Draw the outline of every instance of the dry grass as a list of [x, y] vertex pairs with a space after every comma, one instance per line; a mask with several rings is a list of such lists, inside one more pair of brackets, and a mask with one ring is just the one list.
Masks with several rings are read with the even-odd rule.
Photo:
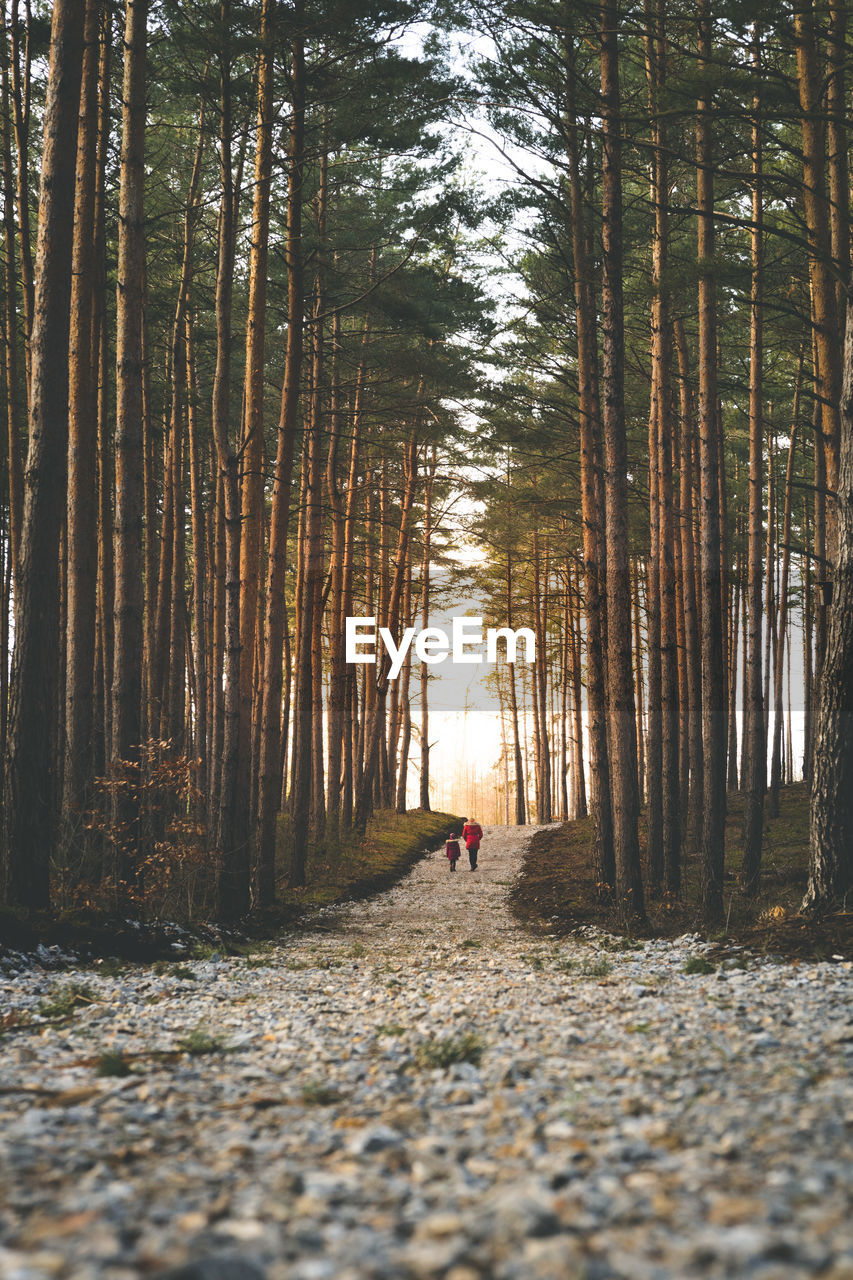
[[[806, 786], [800, 782], [782, 790], [779, 818], [767, 820], [759, 899], [750, 901], [741, 891], [739, 881], [742, 847], [743, 797], [730, 795], [726, 832], [726, 872], [724, 885], [725, 927], [711, 937], [723, 948], [728, 944], [741, 943], [763, 952], [818, 959], [838, 955], [853, 959], [853, 912], [837, 913], [817, 919], [798, 914], [807, 878], [809, 808]], [[585, 820], [536, 834], [511, 900], [516, 915], [527, 923], [567, 931], [585, 924], [597, 925], [619, 935], [626, 933], [613, 910], [599, 899], [590, 859], [591, 821]], [[688, 844], [684, 854], [682, 898], [647, 900], [649, 936], [672, 937], [697, 928], [698, 857]], [[641, 823], [641, 842], [645, 853], [645, 827]]]
[[343, 839], [328, 831], [323, 840], [312, 843], [307, 862], [305, 888], [288, 887], [289, 852], [287, 820], [283, 818], [280, 823], [277, 856], [277, 913], [297, 917], [308, 908], [365, 897], [390, 886], [411, 868], [423, 853], [438, 846], [460, 822], [459, 818], [449, 814], [428, 812], [418, 809], [401, 815], [389, 810], [378, 810], [369, 821], [363, 839], [350, 832]]

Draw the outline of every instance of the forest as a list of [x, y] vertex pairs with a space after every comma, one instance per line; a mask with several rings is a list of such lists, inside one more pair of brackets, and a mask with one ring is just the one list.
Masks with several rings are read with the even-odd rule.
[[[760, 894], [765, 814], [778, 813], [781, 787], [802, 777], [811, 791], [808, 909], [835, 910], [853, 887], [853, 323], [849, 319], [851, 40], [846, 0], [642, 0], [495, 0], [253, 0], [5, 0], [2, 54], [3, 301], [0, 663], [3, 901], [17, 913], [82, 907], [233, 921], [274, 906], [281, 885], [305, 885], [311, 849], [342, 850], [376, 812], [430, 809], [430, 667], [409, 647], [397, 672], [386, 644], [370, 666], [346, 662], [347, 619], [372, 617], [396, 642], [472, 591], [483, 603], [484, 625], [534, 631], [535, 662], [499, 660], [491, 680], [500, 711], [504, 821], [519, 824], [590, 816], [596, 889], [627, 922], [642, 926], [648, 900], [682, 896], [685, 866], [698, 868], [698, 918], [719, 922], [727, 870], [748, 900]], [[740, 791], [745, 815], [737, 867], [723, 862], [727, 801]]]

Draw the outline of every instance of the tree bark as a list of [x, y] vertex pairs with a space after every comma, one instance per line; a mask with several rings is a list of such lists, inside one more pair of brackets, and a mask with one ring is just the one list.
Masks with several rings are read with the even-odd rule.
[[86, 0], [83, 64], [78, 127], [73, 238], [69, 362], [69, 420], [67, 506], [67, 588], [66, 685], [63, 810], [70, 820], [85, 804], [91, 784], [94, 688], [94, 663], [98, 553], [97, 542], [98, 505], [96, 484], [97, 438], [96, 388], [97, 368], [91, 339], [94, 299], [95, 200], [98, 129], [98, 95], [100, 0]]
[[[758, 87], [753, 96], [751, 278], [750, 319], [748, 571], [746, 611], [748, 618], [748, 638], [745, 671], [746, 718], [743, 728], [745, 747], [744, 803], [742, 880], [745, 892], [752, 897], [757, 893], [760, 880], [767, 770], [762, 679], [763, 585], [763, 498], [764, 476], [763, 447], [764, 438], [763, 407], [763, 281], [764, 259], [763, 226], [763, 175], [761, 97]], [[754, 27], [753, 66], [758, 83], [761, 70], [761, 50], [758, 24]]]
[[9, 506], [8, 529], [12, 594], [17, 598], [16, 580], [19, 557], [23, 508], [23, 470], [19, 407], [18, 335], [15, 206], [15, 178], [12, 156], [9, 117], [11, 113], [7, 46], [4, 32], [2, 50], [2, 118], [0, 122], [2, 133], [4, 212], [5, 293], [4, 301], [7, 434], [7, 457], [9, 476]]
[[691, 841], [698, 843], [703, 805], [704, 778], [701, 647], [700, 632], [700, 605], [697, 579], [694, 492], [694, 468], [695, 424], [688, 355], [683, 319], [678, 316], [673, 325], [678, 360], [681, 428], [681, 443], [679, 477], [680, 532], [683, 575], [684, 621], [688, 696], [689, 753], [689, 800], [687, 816], [687, 828]]
[[[424, 516], [423, 547], [421, 567], [421, 629], [428, 628], [430, 614], [432, 507], [432, 498], [437, 465], [437, 453], [432, 449], [425, 469], [424, 492]], [[430, 812], [430, 760], [428, 691], [429, 665], [422, 662], [420, 670], [420, 766], [419, 807], [425, 812]]]
[[853, 316], [848, 302], [841, 411], [842, 432], [838, 495], [838, 549], [834, 567], [832, 600], [815, 727], [815, 745], [813, 767], [809, 880], [803, 908], [818, 910], [843, 907], [853, 885]]
[[[302, 28], [304, 4], [297, 0], [294, 17], [290, 86], [292, 110], [289, 137], [289, 170], [286, 247], [285, 251], [288, 285], [288, 330], [272, 506], [264, 631], [264, 664], [262, 692], [257, 864], [257, 905], [270, 905], [274, 899], [276, 815], [281, 792], [280, 753], [283, 654], [285, 611], [284, 591], [291, 481], [298, 416], [303, 344], [302, 192], [304, 156], [305, 90], [304, 35]], [[310, 793], [292, 796], [294, 831], [298, 821], [307, 827]]]
[[212, 429], [222, 486], [225, 543], [224, 618], [224, 650], [221, 767], [215, 828], [215, 846], [217, 858], [216, 908], [219, 918], [239, 917], [248, 910], [250, 897], [249, 832], [240, 822], [239, 788], [240, 670], [240, 549], [241, 515], [239, 487], [239, 458], [231, 440], [230, 367], [235, 240], [234, 235], [234, 176], [232, 170], [232, 141], [231, 60], [227, 41], [231, 14], [230, 0], [222, 0], [220, 11], [223, 44], [219, 56], [219, 115], [220, 195], [215, 307], [216, 323], [216, 357], [212, 401]]
[[627, 446], [624, 394], [624, 328], [622, 274], [623, 253], [621, 153], [621, 115], [618, 42], [619, 9], [611, 0], [604, 0], [601, 6], [602, 177], [603, 419], [605, 458], [605, 512], [607, 551], [607, 665], [611, 766], [611, 797], [613, 820], [617, 907], [627, 921], [641, 922], [645, 919], [638, 836], [638, 798], [634, 693], [631, 651], [630, 581], [627, 512]]
[[10, 693], [4, 797], [4, 893], [7, 904], [25, 908], [47, 908], [50, 895], [50, 859], [55, 837], [54, 732], [58, 709], [57, 637], [60, 623], [59, 547], [65, 497], [68, 429], [68, 354], [72, 250], [72, 231], [68, 211], [73, 205], [78, 115], [82, 67], [83, 0], [55, 0], [52, 17], [50, 62], [45, 108], [32, 347], [30, 424], [19, 569], [19, 593]]
[[567, 42], [566, 55], [567, 120], [566, 138], [569, 166], [579, 397], [582, 525], [587, 663], [587, 692], [593, 838], [592, 855], [601, 892], [610, 892], [615, 882], [614, 843], [607, 728], [605, 616], [603, 538], [604, 511], [599, 497], [601, 488], [600, 463], [601, 413], [599, 393], [594, 275], [587, 244], [585, 211], [581, 181], [577, 119], [574, 98], [574, 52]]
[[710, 0], [698, 0], [700, 72], [703, 81], [696, 123], [699, 293], [699, 440], [700, 462], [700, 559], [702, 611], [701, 625], [704, 780], [700, 887], [701, 909], [707, 923], [722, 916], [722, 898], [726, 804], [725, 686], [720, 523], [719, 424], [717, 408], [717, 355], [714, 202], [714, 166], [712, 124], [713, 100], [708, 84], [713, 56]]
[[779, 814], [779, 795], [782, 779], [782, 759], [783, 743], [782, 728], [784, 695], [783, 686], [783, 672], [785, 648], [788, 632], [788, 620], [789, 608], [788, 599], [794, 465], [799, 423], [800, 394], [803, 365], [803, 355], [801, 351], [794, 394], [792, 424], [787, 462], [781, 550], [782, 558], [778, 610], [778, 656], [774, 674], [774, 723], [770, 779], [769, 815], [777, 818]]
[[241, 651], [238, 750], [237, 820], [252, 829], [251, 749], [255, 695], [254, 666], [264, 528], [264, 380], [273, 116], [274, 50], [276, 0], [263, 0], [261, 14], [252, 223], [249, 252], [248, 311], [246, 325], [241, 491], [240, 590], [240, 645]]

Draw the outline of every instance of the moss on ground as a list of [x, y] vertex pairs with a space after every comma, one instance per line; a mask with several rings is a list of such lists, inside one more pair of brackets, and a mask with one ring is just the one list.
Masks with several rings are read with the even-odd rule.
[[[723, 954], [733, 944], [748, 945], [756, 951], [819, 960], [837, 955], [853, 959], [853, 911], [839, 912], [817, 918], [798, 913], [806, 885], [808, 862], [809, 803], [805, 784], [798, 783], [782, 789], [779, 817], [766, 820], [760, 891], [757, 900], [749, 899], [741, 890], [739, 876], [742, 854], [743, 796], [730, 794], [726, 833], [726, 871], [724, 885], [725, 925], [709, 936]], [[510, 899], [517, 918], [532, 926], [547, 927], [549, 931], [570, 931], [582, 925], [595, 925], [620, 936], [627, 933], [613, 909], [599, 898], [590, 853], [592, 834], [591, 820], [586, 819], [536, 833]], [[649, 924], [646, 937], [673, 937], [698, 928], [698, 854], [693, 844], [685, 843], [683, 862], [683, 893], [678, 900], [663, 898], [646, 901]], [[641, 849], [645, 858], [646, 827], [641, 819]]]

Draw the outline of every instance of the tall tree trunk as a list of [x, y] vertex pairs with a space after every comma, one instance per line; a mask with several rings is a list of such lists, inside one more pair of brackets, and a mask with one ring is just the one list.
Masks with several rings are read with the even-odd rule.
[[[508, 671], [511, 715], [513, 732], [514, 767], [516, 788], [515, 823], [520, 826], [525, 825], [527, 820], [526, 789], [526, 773], [521, 746], [517, 695], [515, 679], [515, 663], [507, 662]], [[512, 552], [508, 548], [506, 559], [506, 607], [507, 625], [512, 629], [514, 612], [513, 595], [513, 561]]]
[[642, 921], [645, 916], [639, 852], [636, 729], [631, 651], [630, 582], [627, 511], [627, 446], [624, 394], [624, 326], [622, 276], [623, 262], [621, 147], [621, 113], [618, 44], [619, 13], [613, 0], [603, 0], [601, 7], [602, 178], [603, 418], [605, 461], [605, 513], [607, 548], [607, 660], [609, 735], [617, 907], [627, 920]]
[[815, 746], [813, 764], [809, 880], [803, 907], [820, 910], [844, 906], [853, 884], [853, 315], [848, 301], [841, 410], [842, 432], [838, 495], [838, 549], [834, 572], [832, 601], [815, 728]]
[[240, 722], [238, 738], [238, 820], [252, 831], [251, 796], [251, 755], [254, 703], [254, 661], [264, 527], [264, 379], [273, 115], [274, 45], [276, 0], [263, 0], [261, 14], [252, 223], [249, 253], [249, 290], [246, 335], [241, 491], [240, 596]]
[[[115, 563], [112, 751], [114, 772], [119, 780], [123, 774], [123, 762], [138, 763], [141, 732], [143, 612], [143, 572], [142, 551], [145, 412], [144, 387], [145, 217], [144, 213], [147, 34], [147, 0], [128, 0], [126, 9], [122, 123], [122, 152], [119, 218], [119, 252], [117, 296], [115, 486]], [[134, 827], [139, 818], [130, 796], [117, 792], [114, 817], [130, 829], [130, 845], [123, 870], [129, 874], [128, 855], [133, 856]]]
[[93, 753], [94, 662], [98, 552], [97, 543], [98, 504], [96, 484], [97, 438], [96, 385], [97, 367], [91, 338], [94, 300], [95, 199], [98, 128], [98, 95], [100, 0], [86, 0], [84, 47], [77, 144], [72, 264], [69, 384], [67, 519], [67, 593], [68, 611], [63, 806], [67, 818], [74, 819], [86, 802], [92, 777]]
[[721, 581], [719, 426], [717, 407], [717, 354], [714, 201], [714, 166], [712, 124], [712, 91], [708, 85], [712, 64], [712, 24], [709, 0], [699, 0], [699, 68], [703, 83], [697, 113], [697, 192], [698, 220], [697, 251], [699, 270], [699, 439], [700, 461], [700, 550], [702, 613], [701, 633], [704, 778], [700, 898], [706, 923], [722, 916], [722, 900], [726, 806], [725, 679]]
[[4, 31], [0, 69], [2, 76], [2, 106], [0, 110], [0, 127], [2, 131], [5, 279], [4, 318], [7, 431], [7, 459], [9, 486], [9, 507], [8, 530], [12, 595], [17, 596], [16, 584], [17, 566], [19, 558], [23, 507], [23, 472], [19, 406], [18, 334], [15, 206], [15, 179], [12, 156], [9, 118], [11, 110], [6, 36]]
[[[835, 491], [838, 471], [839, 425], [838, 408], [841, 378], [840, 365], [839, 318], [832, 269], [830, 218], [826, 192], [826, 166], [823, 93], [824, 83], [818, 48], [813, 0], [796, 0], [794, 7], [798, 86], [800, 103], [803, 158], [803, 200], [808, 238], [810, 279], [817, 367], [817, 388], [822, 408], [822, 437], [826, 459], [826, 484], [830, 491]], [[834, 546], [835, 517], [833, 505], [826, 523], [831, 554]], [[838, 83], [834, 74], [830, 81], [834, 101]], [[846, 204], [839, 209], [839, 216], [847, 219]], [[846, 193], [837, 192], [839, 200], [848, 200]], [[839, 141], [837, 130], [834, 139], [836, 147]], [[836, 184], [838, 180], [839, 164], [836, 168]]]
[[240, 651], [240, 549], [241, 515], [239, 487], [239, 459], [231, 438], [230, 367], [235, 240], [234, 235], [234, 177], [232, 169], [232, 131], [231, 66], [228, 36], [231, 11], [230, 0], [222, 0], [220, 11], [223, 41], [219, 56], [220, 103], [219, 108], [220, 195], [215, 307], [216, 321], [216, 357], [212, 401], [212, 429], [223, 492], [225, 547], [224, 613], [224, 653], [221, 770], [215, 828], [217, 863], [216, 911], [221, 918], [242, 916], [249, 907], [250, 869], [248, 830], [239, 820], [246, 807], [239, 804]]
[[585, 207], [580, 174], [579, 140], [575, 101], [574, 49], [566, 42], [566, 91], [567, 104], [566, 143], [569, 165], [579, 397], [582, 525], [587, 666], [587, 692], [593, 838], [593, 857], [597, 882], [605, 893], [615, 885], [614, 841], [607, 728], [605, 610], [603, 591], [606, 571], [604, 557], [604, 512], [600, 496], [602, 485], [600, 470], [601, 411], [599, 392], [594, 272], [587, 244]]
[[[360, 788], [356, 800], [354, 822], [358, 830], [364, 830], [370, 806], [370, 799], [378, 767], [380, 739], [383, 735], [385, 701], [389, 680], [390, 659], [386, 650], [381, 657], [377, 654], [375, 669], [375, 693], [365, 734], [365, 766]], [[400, 605], [408, 560], [411, 514], [418, 468], [418, 453], [415, 433], [413, 429], [406, 447], [404, 462], [404, 484], [394, 570], [386, 613], [387, 625], [392, 635], [398, 640]]]
[[94, 245], [95, 277], [92, 342], [97, 394], [98, 575], [98, 626], [101, 654], [97, 691], [98, 717], [96, 725], [95, 773], [103, 776], [112, 757], [112, 699], [114, 644], [114, 545], [113, 512], [114, 470], [110, 414], [109, 341], [106, 266], [106, 175], [111, 125], [112, 16], [110, 0], [105, 0], [102, 9], [102, 29], [99, 77], [98, 131], [94, 225]]
[[633, 623], [635, 676], [637, 696], [637, 746], [638, 768], [638, 789], [641, 800], [645, 796], [647, 775], [646, 760], [646, 711], [644, 681], [644, 655], [647, 650], [643, 647], [641, 628], [641, 591], [640, 584], [641, 576], [645, 576], [648, 582], [647, 574], [643, 575], [638, 562], [634, 576], [633, 593]]
[[700, 629], [701, 624], [696, 561], [694, 488], [694, 455], [695, 437], [694, 406], [686, 338], [683, 320], [680, 316], [675, 319], [673, 328], [678, 359], [681, 429], [681, 443], [679, 477], [680, 530], [683, 574], [684, 621], [689, 712], [689, 799], [687, 827], [691, 841], [699, 843], [704, 786], [701, 644]]
[[[323, 568], [322, 488], [323, 482], [322, 453], [323, 314], [325, 293], [322, 262], [318, 256], [311, 341], [310, 395], [307, 406], [303, 458], [304, 528], [299, 566], [301, 581], [296, 614], [297, 636], [293, 728], [293, 786], [295, 802], [304, 799], [304, 807], [294, 809], [291, 833], [291, 883], [304, 884], [310, 818], [314, 819], [318, 836], [323, 828], [322, 747], [323, 710], [319, 682], [321, 654], [319, 648], [322, 613], [321, 595]], [[321, 173], [317, 201], [317, 234], [321, 247], [324, 239], [327, 161], [324, 153], [320, 166]]]
[[788, 635], [788, 599], [794, 465], [799, 422], [800, 394], [803, 365], [803, 353], [801, 352], [794, 394], [792, 424], [786, 471], [786, 476], [781, 553], [782, 557], [778, 612], [778, 658], [774, 673], [774, 724], [770, 780], [769, 813], [771, 817], [779, 817], [779, 793], [781, 784], [783, 743], [782, 730], [784, 691], [783, 686], [783, 673], [785, 646]]
[[534, 522], [533, 540], [534, 558], [533, 569], [534, 587], [533, 598], [535, 623], [537, 634], [535, 676], [538, 685], [539, 729], [537, 738], [539, 749], [539, 808], [537, 814], [537, 823], [550, 823], [552, 818], [551, 801], [551, 750], [548, 731], [547, 696], [547, 611], [548, 554], [546, 549], [544, 564], [540, 559], [539, 537], [538, 528]]
[[[296, 0], [290, 83], [292, 109], [289, 136], [286, 260], [288, 287], [288, 322], [284, 376], [274, 480], [264, 630], [264, 664], [262, 692], [257, 864], [257, 905], [270, 905], [274, 899], [276, 815], [281, 793], [281, 718], [285, 608], [284, 592], [292, 468], [298, 416], [303, 346], [302, 192], [304, 159], [305, 85], [303, 0]], [[295, 849], [304, 849], [310, 806], [310, 790], [292, 796], [292, 832]], [[300, 866], [291, 866], [291, 876], [300, 883]]]
[[[764, 801], [767, 773], [762, 676], [763, 585], [763, 499], [764, 477], [763, 448], [764, 434], [763, 411], [763, 275], [764, 271], [762, 122], [760, 90], [757, 86], [753, 99], [752, 154], [752, 210], [750, 329], [748, 573], [746, 611], [748, 618], [748, 651], [745, 668], [746, 719], [743, 728], [745, 747], [744, 806], [742, 879], [745, 892], [754, 897], [759, 888], [764, 824]], [[758, 24], [754, 27], [753, 66], [758, 85], [761, 72], [761, 50]]]
[[329, 438], [325, 472], [326, 494], [331, 522], [331, 546], [329, 572], [331, 607], [329, 626], [328, 760], [326, 809], [328, 822], [333, 834], [338, 830], [340, 809], [344, 706], [346, 690], [346, 668], [344, 646], [345, 615], [341, 613], [345, 527], [344, 504], [338, 477], [342, 418], [339, 381], [340, 317], [336, 314], [333, 320], [330, 379]]
[[330, 735], [334, 730], [338, 704], [342, 703], [343, 757], [341, 795], [341, 825], [346, 829], [351, 828], [354, 799], [353, 704], [356, 696], [355, 669], [345, 663], [344, 642], [345, 619], [352, 615], [355, 529], [358, 497], [358, 476], [360, 461], [361, 408], [365, 382], [366, 362], [370, 329], [369, 316], [365, 315], [363, 327], [360, 358], [353, 401], [346, 499], [344, 517], [340, 599], [336, 611], [335, 636], [330, 655]]
[[[676, 537], [672, 458], [672, 418], [670, 378], [671, 353], [668, 308], [664, 279], [668, 240], [666, 212], [668, 185], [664, 160], [665, 138], [662, 134], [659, 144], [656, 211], [656, 220], [661, 224], [656, 239], [660, 255], [660, 265], [656, 274], [658, 289], [654, 303], [657, 314], [657, 354], [655, 375], [659, 382], [657, 417], [659, 533], [658, 547], [660, 560], [659, 579], [661, 598], [660, 638], [661, 650], [661, 715], [662, 747], [661, 758], [663, 884], [668, 895], [679, 895], [681, 887], [681, 847], [679, 721], [679, 669], [677, 635], [677, 594], [675, 541]], [[663, 61], [663, 9], [658, 14], [657, 44]]]
[[197, 414], [198, 394], [192, 319], [188, 309], [186, 318], [187, 398], [191, 521], [193, 622], [192, 635], [195, 675], [195, 720], [196, 732], [195, 755], [200, 759], [199, 774], [199, 788], [203, 788], [206, 776], [209, 747], [208, 736], [208, 651], [207, 632], [208, 596], [208, 561], [206, 519], [203, 502], [202, 477], [202, 451]]
[[803, 496], [804, 562], [803, 608], [804, 724], [802, 770], [803, 778], [806, 783], [811, 784], [812, 736], [813, 706], [814, 697], [813, 684], [813, 598], [809, 508], [808, 496]]
[[[412, 650], [409, 646], [401, 678], [399, 697], [401, 712], [401, 736], [396, 781], [395, 809], [398, 814], [405, 814], [408, 776], [408, 763], [412, 729], [410, 695], [410, 685], [412, 662]], [[412, 624], [412, 569], [410, 557], [407, 571], [402, 623], [404, 629]]]
[[[423, 546], [421, 568], [421, 626], [424, 630], [429, 624], [430, 611], [432, 512], [432, 498], [437, 465], [437, 453], [434, 447], [430, 452], [425, 470], [424, 491], [424, 513]], [[426, 812], [430, 812], [430, 760], [428, 692], [429, 668], [428, 663], [422, 662], [420, 670], [420, 766], [419, 807]]]
[[83, 0], [56, 0], [52, 15], [50, 64], [45, 107], [34, 318], [33, 323], [30, 425], [19, 570], [19, 593], [10, 693], [4, 804], [4, 894], [7, 904], [27, 908], [47, 907], [50, 894], [50, 860], [55, 834], [53, 773], [57, 713], [57, 636], [59, 629], [59, 546], [65, 498], [68, 427], [68, 355], [72, 249], [72, 231], [68, 211], [73, 203], [79, 102], [82, 67]]
[[584, 759], [582, 692], [582, 678], [580, 654], [580, 628], [581, 596], [580, 577], [578, 571], [575, 586], [575, 607], [571, 615], [572, 629], [572, 650], [574, 733], [574, 746], [576, 773], [576, 799], [575, 818], [587, 818], [588, 811]]
[[19, 34], [20, 28], [18, 0], [11, 0], [10, 15], [12, 95], [14, 128], [17, 158], [17, 204], [20, 238], [21, 276], [25, 345], [26, 383], [28, 407], [32, 372], [32, 332], [35, 308], [34, 270], [30, 224], [29, 139], [31, 88], [31, 12], [27, 4], [24, 50], [20, 48]]

